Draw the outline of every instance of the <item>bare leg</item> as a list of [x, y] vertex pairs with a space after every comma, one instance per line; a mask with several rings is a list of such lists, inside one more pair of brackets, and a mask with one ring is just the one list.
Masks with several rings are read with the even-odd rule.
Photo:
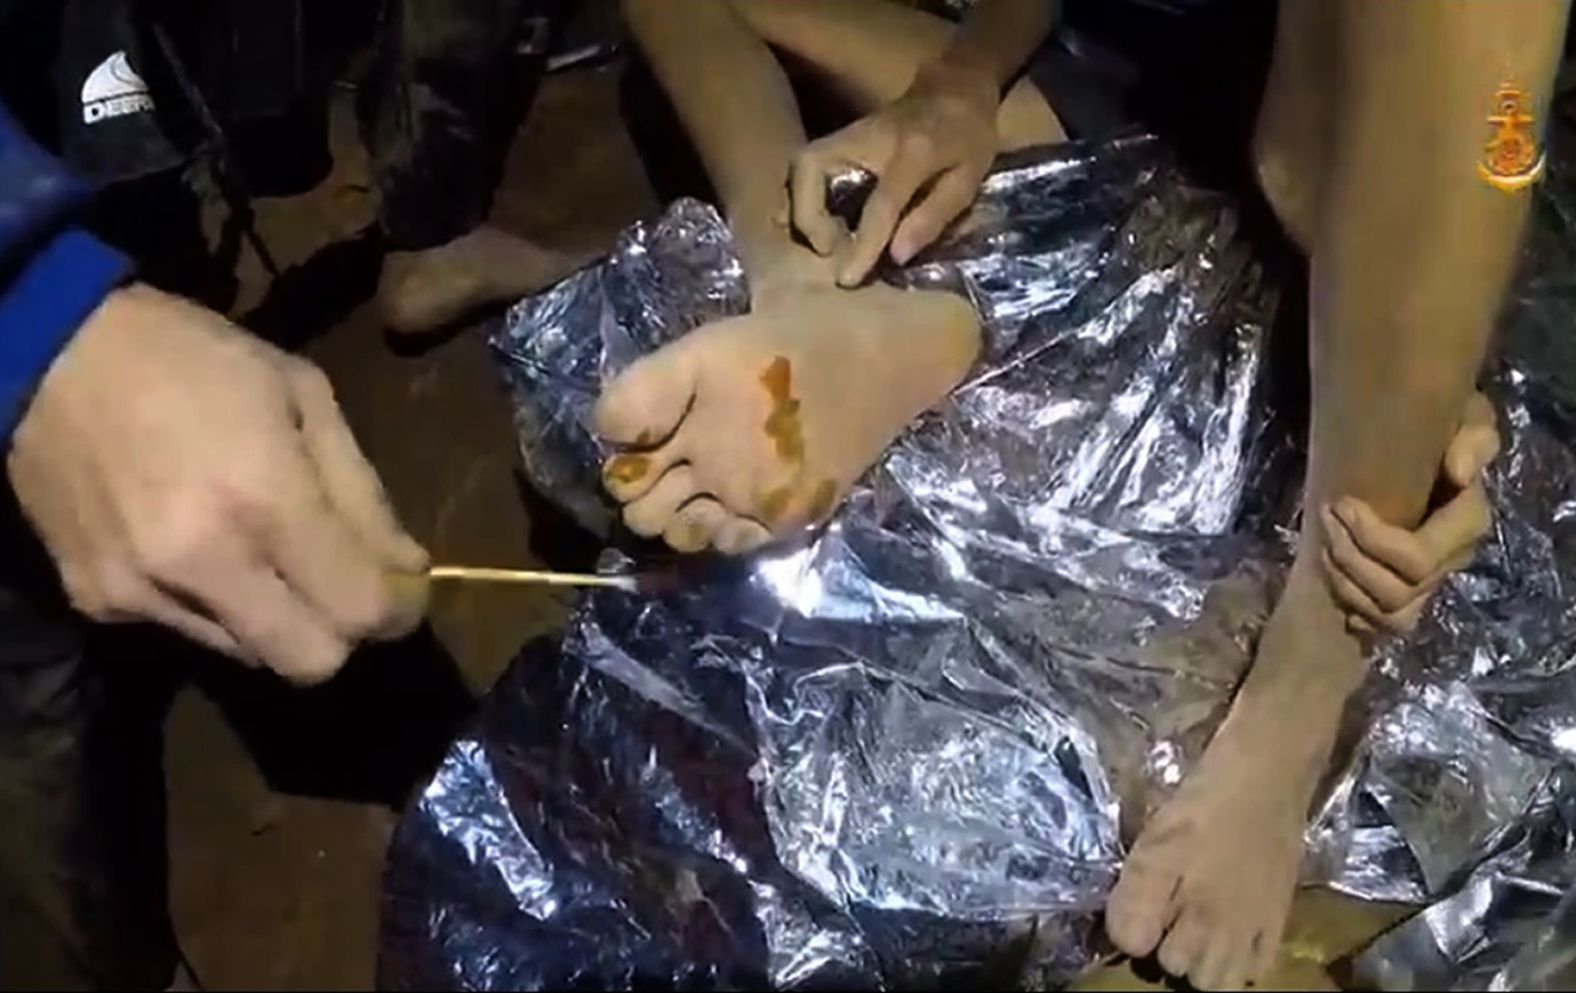
[[1312, 250], [1312, 234], [1318, 218], [1324, 179], [1331, 163], [1336, 109], [1332, 82], [1336, 64], [1335, 31], [1337, 26], [1335, 5], [1317, 0], [1283, 0], [1278, 11], [1274, 57], [1266, 84], [1254, 141], [1254, 159], [1260, 185], [1290, 236], [1306, 251]]
[[[1159, 950], [1162, 966], [1202, 987], [1236, 988], [1261, 976], [1278, 945], [1302, 856], [1301, 832], [1318, 778], [1327, 764], [1341, 710], [1366, 673], [1365, 648], [1350, 635], [1320, 576], [1319, 559], [1338, 522], [1320, 511], [1337, 494], [1355, 494], [1394, 524], [1410, 527], [1421, 517], [1446, 444], [1470, 392], [1514, 255], [1528, 194], [1493, 190], [1476, 175], [1499, 85], [1508, 77], [1529, 93], [1528, 109], [1542, 116], [1563, 32], [1565, 5], [1557, 0], [1495, 5], [1441, 4], [1426, 0], [1307, 0], [1334, 14], [1334, 61], [1300, 85], [1335, 93], [1334, 151], [1322, 184], [1299, 174], [1297, 161], [1286, 158], [1287, 186], [1269, 190], [1279, 204], [1315, 203], [1310, 225], [1287, 219], [1312, 246], [1311, 349], [1313, 408], [1304, 523], [1295, 564], [1231, 712], [1196, 769], [1142, 832], [1107, 909], [1107, 926], [1115, 943], [1134, 956]], [[1288, 14], [1318, 17], [1292, 3]]]
[[[945, 49], [954, 27], [942, 18], [887, 0], [733, 0], [734, 6], [766, 42], [821, 71], [857, 114], [865, 115], [898, 98], [908, 87], [920, 66], [938, 56]], [[1067, 137], [1051, 108], [1033, 85], [1022, 79], [1006, 93], [997, 121], [1004, 150], [1063, 141]]]

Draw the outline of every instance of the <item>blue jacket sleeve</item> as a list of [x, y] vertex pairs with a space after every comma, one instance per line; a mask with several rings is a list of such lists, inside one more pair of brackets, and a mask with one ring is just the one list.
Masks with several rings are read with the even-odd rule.
[[0, 104], [0, 451], [4, 450], [37, 385], [77, 328], [131, 269], [127, 260], [83, 231], [70, 225], [70, 214], [86, 200], [91, 190], [34, 144]]

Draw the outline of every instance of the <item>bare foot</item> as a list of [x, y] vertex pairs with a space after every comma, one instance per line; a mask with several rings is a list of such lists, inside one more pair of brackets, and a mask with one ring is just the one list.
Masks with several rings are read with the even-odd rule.
[[521, 238], [486, 225], [445, 244], [418, 251], [388, 253], [376, 296], [388, 329], [400, 334], [417, 334], [437, 330], [488, 304], [512, 301], [548, 286], [591, 259], [591, 254], [575, 255], [542, 248]]
[[1318, 582], [1293, 580], [1264, 632], [1252, 672], [1198, 765], [1140, 834], [1106, 907], [1106, 928], [1116, 947], [1137, 958], [1157, 952], [1161, 967], [1201, 989], [1240, 989], [1261, 979], [1275, 959], [1303, 859], [1303, 831], [1312, 796], [1329, 757], [1348, 686], [1346, 676], [1327, 680], [1327, 672], [1352, 672], [1351, 663], [1331, 665], [1334, 654], [1353, 650]]
[[944, 397], [968, 371], [979, 348], [979, 324], [968, 304], [954, 295], [876, 285], [855, 290], [812, 289], [772, 302], [749, 314], [702, 327], [636, 363], [608, 386], [596, 408], [597, 431], [606, 439], [627, 449], [604, 466], [604, 485], [624, 507], [624, 520], [637, 534], [662, 537], [678, 551], [698, 551], [709, 546], [730, 554], [745, 552], [827, 516], [850, 486], [912, 419]]

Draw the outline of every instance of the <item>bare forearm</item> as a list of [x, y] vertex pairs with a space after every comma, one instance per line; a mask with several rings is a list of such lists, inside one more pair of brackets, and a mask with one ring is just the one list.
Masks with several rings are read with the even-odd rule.
[[782, 238], [772, 220], [783, 205], [784, 185], [793, 157], [806, 141], [795, 98], [775, 55], [726, 0], [625, 0], [626, 19], [695, 145], [738, 238], [748, 268], [761, 243]]
[[933, 68], [979, 74], [988, 79], [999, 92], [1014, 78], [1033, 52], [1044, 42], [1054, 24], [1060, 6], [1056, 0], [981, 0], [962, 23]]
[[1538, 142], [1564, 26], [1565, 0], [1520, 0], [1516, 3], [1437, 3], [1432, 0], [1397, 0], [1366, 7], [1348, 39], [1336, 151], [1312, 268], [1314, 410], [1309, 495], [1315, 502], [1343, 493], [1362, 497], [1391, 522], [1410, 527], [1421, 518], [1444, 449], [1473, 385], [1516, 254], [1531, 191], [1503, 192], [1478, 175], [1500, 86], [1508, 82], [1524, 93], [1524, 107], [1538, 122], [1529, 132]]

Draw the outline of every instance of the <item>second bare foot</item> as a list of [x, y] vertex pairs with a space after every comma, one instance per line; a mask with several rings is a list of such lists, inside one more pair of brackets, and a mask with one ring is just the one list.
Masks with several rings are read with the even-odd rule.
[[1345, 688], [1330, 686], [1304, 692], [1336, 653], [1352, 650], [1317, 584], [1293, 582], [1265, 630], [1250, 679], [1201, 759], [1176, 794], [1141, 831], [1106, 907], [1106, 931], [1119, 949], [1137, 958], [1156, 954], [1163, 969], [1201, 989], [1241, 989], [1261, 979], [1277, 954], [1303, 859], [1303, 833], [1309, 805], [1331, 751]]
[[574, 254], [547, 249], [496, 228], [484, 226], [449, 242], [424, 250], [389, 252], [376, 295], [387, 327], [396, 334], [411, 335], [439, 330], [487, 305], [513, 301], [544, 288], [591, 260], [590, 253]]

